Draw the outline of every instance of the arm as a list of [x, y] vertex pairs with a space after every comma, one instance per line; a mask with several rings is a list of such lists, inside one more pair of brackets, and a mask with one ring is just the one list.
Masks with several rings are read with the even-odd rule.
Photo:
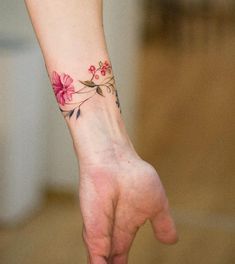
[[42, 51], [50, 80], [61, 112], [71, 133], [75, 151], [80, 164], [80, 183], [79, 190], [81, 209], [84, 222], [83, 237], [88, 250], [88, 263], [93, 264], [111, 263], [116, 264], [127, 264], [128, 253], [137, 230], [146, 220], [150, 219], [157, 239], [164, 243], [174, 243], [177, 239], [175, 227], [169, 212], [167, 199], [161, 182], [154, 168], [139, 157], [133, 147], [126, 131], [120, 112], [119, 103], [111, 63], [107, 51], [102, 22], [102, 0], [25, 0]]

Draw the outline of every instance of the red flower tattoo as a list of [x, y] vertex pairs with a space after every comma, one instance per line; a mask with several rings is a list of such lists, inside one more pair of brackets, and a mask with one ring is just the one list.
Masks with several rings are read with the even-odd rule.
[[52, 75], [52, 84], [55, 95], [58, 103], [62, 105], [66, 105], [66, 101], [70, 101], [72, 100], [72, 96], [75, 92], [75, 90], [73, 84], [73, 79], [68, 75], [63, 73], [60, 75], [56, 72], [54, 71]]
[[[88, 71], [91, 75], [89, 79], [84, 81], [79, 80], [79, 83], [83, 85], [81, 88], [75, 90], [72, 78], [67, 74], [63, 73], [60, 75], [54, 71], [52, 75], [52, 84], [53, 88], [57, 101], [60, 106], [60, 112], [64, 113], [64, 117], [70, 118], [75, 115], [77, 120], [81, 113], [81, 106], [93, 97], [97, 95], [105, 97], [104, 92], [114, 94], [116, 98], [116, 103], [120, 110], [120, 106], [117, 93], [115, 86], [115, 82], [114, 77], [112, 74], [112, 68], [111, 64], [107, 61], [104, 62], [100, 61], [97, 67], [92, 64], [88, 69]], [[78, 97], [73, 98], [73, 95], [82, 95], [81, 99]], [[76, 98], [78, 100], [72, 100]], [[65, 108], [61, 106], [67, 106]], [[107, 76], [104, 78], [102, 77]]]

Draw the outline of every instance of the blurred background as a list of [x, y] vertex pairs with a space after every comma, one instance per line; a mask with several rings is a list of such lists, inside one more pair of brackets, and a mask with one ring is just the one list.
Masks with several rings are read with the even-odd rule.
[[[180, 237], [179, 244], [172, 246], [162, 245], [154, 239], [150, 225], [146, 224], [138, 234], [130, 254], [130, 264], [235, 264], [235, 241], [235, 116], [235, 2], [231, 0], [111, 0], [104, 2], [104, 23], [108, 45], [115, 73], [121, 101], [123, 114], [131, 137], [140, 155], [156, 167], [165, 186], [177, 225]], [[82, 224], [77, 197], [77, 189], [79, 178], [77, 165], [70, 137], [51, 90], [40, 51], [23, 2], [15, 0], [0, 0], [0, 213], [0, 264], [41, 264], [86, 263], [86, 254], [81, 237]]]

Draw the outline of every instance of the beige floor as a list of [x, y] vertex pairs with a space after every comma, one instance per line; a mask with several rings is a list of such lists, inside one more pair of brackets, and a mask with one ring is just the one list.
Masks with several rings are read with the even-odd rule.
[[[206, 47], [199, 42], [193, 46], [187, 41], [181, 46], [170, 47], [158, 41], [144, 47], [141, 53], [139, 81], [141, 88], [139, 93], [138, 116], [136, 132], [136, 145], [142, 156], [156, 166], [166, 188], [177, 224], [180, 236], [180, 242], [174, 246], [164, 246], [154, 240], [150, 227], [147, 225], [140, 230], [134, 243], [130, 256], [130, 264], [235, 264], [235, 163], [235, 73], [235, 35], [229, 31], [222, 37], [211, 37]], [[24, 226], [9, 230], [0, 230], [0, 264], [6, 264], [86, 264], [86, 254], [82, 244], [81, 235], [82, 222], [78, 207], [73, 199], [55, 196], [50, 198], [41, 212]]]
[[[50, 196], [41, 212], [32, 219], [28, 224], [9, 230], [0, 230], [0, 263], [3, 264], [66, 264], [86, 264], [86, 252], [82, 243], [81, 235], [82, 225], [81, 217], [78, 206], [74, 198], [61, 196]], [[234, 247], [235, 240], [234, 235], [234, 226], [229, 226], [229, 222], [226, 229], [211, 218], [211, 223], [203, 220], [208, 220], [208, 216], [195, 216], [195, 221], [190, 221], [190, 215], [183, 215], [179, 212], [175, 213], [181, 239], [177, 245], [171, 246], [162, 245], [154, 239], [151, 228], [148, 223], [142, 228], [138, 234], [133, 246], [130, 256], [130, 264], [188, 264], [186, 263], [195, 264], [206, 264], [210, 263], [217, 264], [231, 264], [235, 262]], [[197, 220], [199, 221], [205, 224], [198, 224]]]

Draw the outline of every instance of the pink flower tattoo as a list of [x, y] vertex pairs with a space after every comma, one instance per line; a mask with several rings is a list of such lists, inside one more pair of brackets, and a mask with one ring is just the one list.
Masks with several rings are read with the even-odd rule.
[[[80, 80], [77, 82], [80, 86], [82, 83], [82, 87], [76, 89], [73, 83], [73, 79], [67, 74], [63, 73], [59, 75], [55, 70], [52, 74], [52, 80], [51, 80], [54, 92], [61, 112], [64, 113], [64, 117], [70, 118], [75, 115], [77, 120], [81, 113], [81, 106], [86, 102], [96, 95], [100, 96], [105, 97], [104, 91], [105, 92], [113, 94], [116, 98], [116, 103], [121, 112], [117, 91], [115, 87], [115, 82], [114, 77], [112, 73], [112, 68], [111, 64], [107, 61], [99, 61], [98, 66], [92, 65], [87, 69], [90, 74], [90, 78], [84, 81]], [[73, 97], [73, 95], [81, 95], [82, 97], [80, 98], [76, 96]]]
[[54, 71], [52, 75], [52, 84], [55, 95], [58, 103], [62, 105], [65, 105], [67, 101], [71, 101], [72, 100], [72, 96], [75, 92], [75, 90], [73, 84], [73, 80], [69, 75], [65, 74], [64, 73], [60, 75], [56, 72]]

